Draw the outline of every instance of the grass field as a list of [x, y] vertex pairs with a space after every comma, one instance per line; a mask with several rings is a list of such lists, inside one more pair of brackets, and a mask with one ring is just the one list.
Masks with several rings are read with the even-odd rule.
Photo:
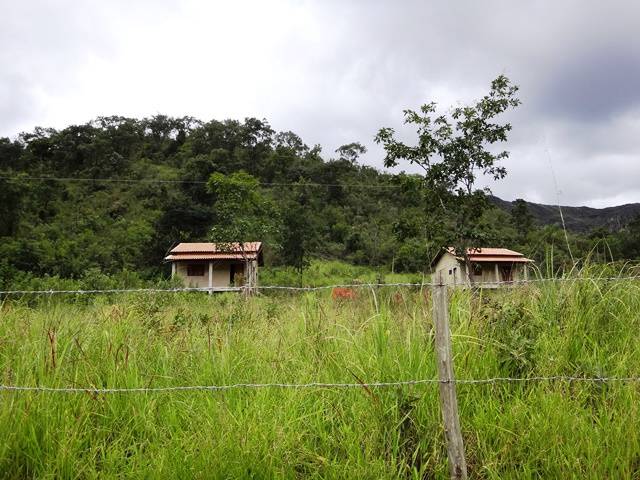
[[[381, 389], [279, 389], [119, 394], [0, 392], [0, 476], [7, 478], [448, 478], [436, 384]], [[436, 378], [429, 292], [389, 288], [375, 291], [361, 289], [358, 299], [334, 303], [328, 291], [300, 294], [268, 294], [248, 299], [234, 294], [205, 295], [194, 293], [52, 298], [6, 301], [0, 311], [0, 371], [4, 385], [128, 387], [228, 384], [243, 382], [349, 382]], [[640, 376], [640, 282], [584, 281], [545, 283], [502, 292], [455, 292], [450, 301], [457, 378], [550, 375], [607, 376]], [[458, 393], [467, 460], [472, 478], [627, 478], [640, 477], [640, 383], [603, 383], [529, 382], [518, 384], [458, 385]]]

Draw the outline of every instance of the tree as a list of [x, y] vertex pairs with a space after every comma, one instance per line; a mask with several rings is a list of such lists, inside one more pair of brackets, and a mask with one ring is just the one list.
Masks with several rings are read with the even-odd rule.
[[292, 266], [296, 269], [298, 273], [300, 286], [302, 286], [303, 270], [309, 265], [310, 254], [318, 245], [318, 230], [317, 221], [313, 212], [318, 210], [320, 206], [313, 202], [313, 191], [305, 185], [309, 182], [300, 179], [293, 188], [293, 196], [289, 199], [285, 200], [282, 215], [282, 237], [281, 254], [284, 264]]
[[622, 231], [617, 234], [619, 245], [619, 254], [621, 258], [640, 260], [640, 215], [637, 215], [633, 220], [628, 223]]
[[258, 179], [242, 171], [226, 176], [220, 173], [212, 174], [208, 182], [208, 189], [214, 197], [214, 206], [215, 222], [209, 233], [212, 241], [222, 244], [233, 244], [237, 242], [260, 241], [274, 236], [277, 231], [277, 215], [275, 207], [261, 192]]
[[406, 161], [423, 169], [425, 198], [429, 205], [428, 211], [436, 213], [451, 223], [431, 223], [446, 231], [444, 236], [457, 253], [465, 258], [470, 281], [472, 280], [472, 270], [468, 255], [468, 249], [480, 247], [487, 239], [485, 233], [475, 223], [489, 206], [486, 197], [489, 189], [475, 189], [478, 174], [498, 180], [506, 176], [506, 169], [497, 163], [509, 157], [507, 151], [496, 152], [488, 146], [507, 141], [507, 135], [511, 128], [510, 123], [498, 123], [493, 120], [508, 109], [517, 107], [520, 103], [516, 95], [519, 88], [502, 75], [492, 81], [489, 94], [471, 105], [453, 108], [449, 114], [437, 115], [435, 102], [424, 104], [418, 112], [411, 110], [404, 110], [405, 124], [415, 125], [419, 139], [416, 145], [410, 146], [396, 139], [394, 128], [381, 128], [375, 138], [376, 142], [384, 146], [386, 154], [384, 162], [386, 167], [395, 167], [401, 161]]
[[23, 189], [17, 182], [12, 182], [4, 178], [0, 178], [0, 237], [7, 236], [11, 236], [17, 233], [20, 216], [20, 209], [22, 201], [24, 187]]
[[533, 218], [528, 208], [526, 200], [520, 199], [516, 199], [513, 203], [513, 207], [511, 211], [512, 224], [519, 236], [521, 241], [524, 241], [531, 230], [533, 225]]
[[343, 145], [337, 148], [335, 152], [339, 154], [340, 160], [345, 160], [352, 164], [356, 164], [359, 157], [367, 152], [367, 148], [358, 142], [354, 142], [352, 143]]

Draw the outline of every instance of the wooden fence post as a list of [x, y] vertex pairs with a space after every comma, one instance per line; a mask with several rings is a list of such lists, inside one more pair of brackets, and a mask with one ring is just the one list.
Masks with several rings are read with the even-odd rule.
[[453, 358], [448, 309], [447, 286], [443, 283], [442, 272], [436, 272], [437, 278], [433, 293], [433, 314], [435, 330], [435, 340], [439, 385], [439, 395], [443, 418], [446, 444], [451, 477], [453, 479], [467, 479], [467, 470], [460, 424], [453, 367]]

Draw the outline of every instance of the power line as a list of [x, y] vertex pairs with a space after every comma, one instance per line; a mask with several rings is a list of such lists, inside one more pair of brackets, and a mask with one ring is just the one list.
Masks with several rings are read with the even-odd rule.
[[[139, 179], [92, 178], [69, 177], [31, 176], [10, 176], [0, 175], [0, 179], [12, 181], [45, 181], [68, 182], [83, 182], [106, 183], [147, 184], [182, 184], [207, 185], [208, 181], [186, 180]], [[260, 182], [259, 185], [267, 187], [340, 187], [354, 188], [375, 189], [388, 189], [401, 188], [401, 185], [381, 185], [355, 184], [323, 183], [292, 183], [270, 182]]]
[[478, 379], [462, 379], [450, 380], [428, 379], [383, 382], [339, 383], [330, 383], [314, 382], [297, 384], [293, 383], [240, 383], [216, 385], [205, 385], [154, 387], [111, 388], [83, 387], [60, 387], [0, 385], [0, 391], [13, 392], [68, 393], [75, 394], [80, 393], [103, 394], [136, 393], [157, 393], [207, 391], [224, 391], [242, 389], [339, 389], [362, 388], [381, 388], [437, 384], [481, 385], [506, 383], [549, 382], [568, 382], [625, 383], [640, 382], [640, 377], [586, 377], [561, 375], [553, 376], [513, 377], [497, 377]]

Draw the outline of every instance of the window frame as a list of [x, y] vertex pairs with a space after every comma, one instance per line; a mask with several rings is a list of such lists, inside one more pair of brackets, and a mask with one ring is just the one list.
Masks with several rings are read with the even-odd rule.
[[[190, 277], [201, 277], [205, 276], [206, 272], [206, 265], [201, 263], [190, 263], [188, 264], [187, 265], [187, 276]], [[200, 273], [195, 273], [197, 272], [202, 272]]]

